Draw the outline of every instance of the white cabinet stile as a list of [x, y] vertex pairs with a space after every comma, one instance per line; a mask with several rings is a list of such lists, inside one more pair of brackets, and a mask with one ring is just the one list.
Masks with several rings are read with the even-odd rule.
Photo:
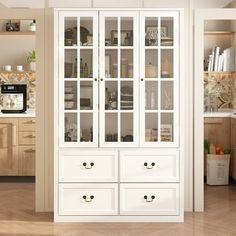
[[59, 140], [55, 147], [55, 221], [102, 222], [134, 222], [183, 221], [183, 159], [181, 143], [179, 139], [180, 133], [180, 124], [179, 111], [181, 106], [179, 97], [180, 83], [180, 26], [181, 10], [139, 9], [56, 9], [55, 25], [56, 29], [55, 40], [58, 46], [55, 70], [59, 73], [55, 81], [55, 87], [59, 87], [57, 100], [59, 105], [57, 111]]

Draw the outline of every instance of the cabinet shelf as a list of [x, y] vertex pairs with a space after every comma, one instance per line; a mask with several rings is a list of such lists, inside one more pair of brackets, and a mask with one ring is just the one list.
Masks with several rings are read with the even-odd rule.
[[236, 78], [236, 72], [204, 72], [204, 77], [203, 75], [204, 81], [208, 81], [209, 77], [214, 77], [218, 79], [223, 79], [227, 78], [234, 79]]
[[0, 31], [0, 36], [35, 36], [36, 34], [35, 32], [27, 31], [15, 31], [17, 32], [8, 31], [10, 32], [6, 31]]
[[236, 32], [230, 31], [206, 31], [205, 30], [204, 35], [232, 35]]

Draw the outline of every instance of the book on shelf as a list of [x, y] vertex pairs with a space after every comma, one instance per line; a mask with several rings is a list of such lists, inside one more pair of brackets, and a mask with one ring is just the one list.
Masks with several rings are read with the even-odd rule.
[[235, 51], [234, 47], [227, 48], [225, 49], [221, 52], [220, 47], [216, 47], [212, 49], [212, 53], [209, 55], [208, 62], [208, 72], [219, 72], [234, 71], [235, 69]]

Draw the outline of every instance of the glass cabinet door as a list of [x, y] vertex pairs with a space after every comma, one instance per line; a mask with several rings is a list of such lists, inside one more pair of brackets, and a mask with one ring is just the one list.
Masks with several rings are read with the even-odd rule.
[[179, 72], [178, 67], [179, 59], [178, 22], [178, 13], [174, 12], [142, 11], [140, 18], [140, 28], [141, 32], [140, 47], [140, 117], [140, 134], [141, 146], [174, 146], [178, 145], [178, 109], [179, 103], [178, 96]]
[[114, 147], [138, 146], [138, 73], [139, 68], [138, 63], [138, 49], [138, 12], [132, 11], [127, 12], [109, 11], [100, 12], [100, 146], [111, 146], [112, 142]]
[[98, 14], [96, 11], [92, 12], [87, 11], [85, 12], [72, 12], [61, 12], [59, 34], [59, 59], [59, 106], [60, 112], [59, 116], [60, 124], [60, 142], [62, 146], [82, 146], [80, 147], [98, 146], [98, 79], [98, 70], [97, 66], [98, 62]]

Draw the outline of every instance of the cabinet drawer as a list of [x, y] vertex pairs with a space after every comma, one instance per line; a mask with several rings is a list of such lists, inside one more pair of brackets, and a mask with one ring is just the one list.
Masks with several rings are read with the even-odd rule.
[[35, 139], [36, 137], [35, 132], [19, 132], [19, 145], [31, 145], [35, 144]]
[[179, 182], [179, 154], [178, 150], [155, 151], [140, 150], [138, 151], [121, 151], [120, 156], [120, 168], [121, 172], [120, 174], [121, 182]]
[[20, 146], [19, 149], [19, 175], [24, 176], [35, 176], [35, 147], [33, 146]]
[[172, 184], [121, 184], [120, 189], [120, 214], [123, 215], [179, 215], [179, 184]]
[[35, 125], [36, 121], [35, 118], [19, 118], [19, 131], [35, 131]]
[[75, 151], [77, 152], [71, 151], [65, 151], [60, 153], [59, 162], [59, 182], [99, 182], [103, 181], [106, 182], [117, 182], [118, 178], [117, 177], [118, 168], [117, 159], [117, 151]]
[[117, 184], [59, 184], [59, 214], [62, 215], [114, 215], [118, 214], [117, 189]]

